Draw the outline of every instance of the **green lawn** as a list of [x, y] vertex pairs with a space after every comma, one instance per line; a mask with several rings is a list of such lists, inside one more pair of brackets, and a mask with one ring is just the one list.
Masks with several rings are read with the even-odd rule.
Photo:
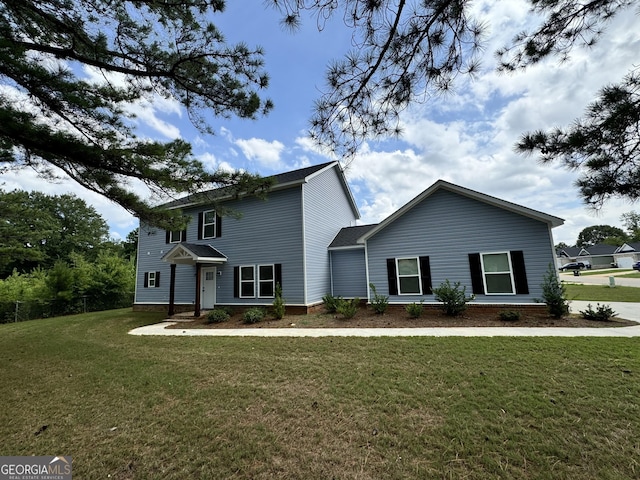
[[73, 455], [74, 478], [149, 479], [319, 479], [342, 478], [375, 479], [453, 478], [574, 479], [637, 478], [640, 470], [640, 381], [640, 339], [566, 338], [294, 338], [134, 337], [127, 334], [128, 329], [157, 321], [163, 316], [120, 310], [87, 315], [0, 325], [0, 452], [4, 455]]
[[586, 285], [566, 284], [567, 298], [571, 300], [599, 301], [622, 302], [636, 302], [640, 303], [640, 288], [632, 287], [617, 286], [613, 288], [603, 285]]

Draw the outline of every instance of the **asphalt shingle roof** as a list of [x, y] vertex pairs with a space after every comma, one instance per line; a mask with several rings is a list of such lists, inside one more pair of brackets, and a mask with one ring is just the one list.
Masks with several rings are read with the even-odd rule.
[[371, 224], [369, 225], [365, 225], [349, 227], [345, 227], [340, 230], [329, 246], [329, 248], [333, 248], [355, 246], [359, 244], [355, 241], [377, 225], [375, 224]]
[[[169, 208], [175, 208], [196, 203], [203, 203], [211, 200], [218, 199], [225, 196], [228, 190], [223, 187], [186, 196], [163, 204], [162, 207]], [[336, 162], [327, 162], [322, 164], [316, 165], [274, 175], [266, 178], [272, 178], [274, 186], [303, 181], [307, 177]]]

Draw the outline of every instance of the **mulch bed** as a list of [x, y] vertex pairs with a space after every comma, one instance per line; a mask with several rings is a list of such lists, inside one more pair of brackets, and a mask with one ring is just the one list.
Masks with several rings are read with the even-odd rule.
[[226, 322], [210, 324], [206, 324], [206, 315], [196, 319], [182, 316], [176, 324], [167, 328], [189, 329], [196, 328], [233, 329], [252, 328], [407, 328], [430, 327], [572, 327], [576, 328], [593, 327], [621, 327], [637, 325], [636, 322], [614, 318], [609, 321], [595, 321], [583, 319], [580, 315], [571, 315], [558, 319], [553, 318], [543, 312], [522, 312], [519, 320], [513, 321], [504, 321], [500, 319], [497, 313], [469, 311], [458, 317], [449, 317], [436, 310], [426, 310], [420, 318], [412, 319], [403, 311], [391, 311], [381, 315], [377, 314], [370, 309], [361, 308], [352, 319], [347, 319], [335, 314], [328, 314], [288, 315], [278, 321], [267, 316], [262, 322], [254, 324], [247, 324], [243, 322], [242, 313], [235, 314]]

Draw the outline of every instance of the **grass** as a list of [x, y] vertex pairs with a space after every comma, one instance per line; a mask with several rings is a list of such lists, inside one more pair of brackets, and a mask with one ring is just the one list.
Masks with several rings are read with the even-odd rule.
[[640, 302], [640, 288], [634, 287], [617, 286], [612, 288], [607, 285], [580, 285], [567, 283], [565, 285], [568, 299], [573, 300], [598, 301], [623, 302]]
[[639, 339], [595, 338], [294, 338], [135, 337], [126, 334], [129, 329], [159, 320], [163, 316], [121, 310], [0, 326], [0, 450], [3, 455], [73, 455], [75, 477], [84, 479], [283, 478], [356, 478], [360, 479], [467, 478], [570, 479], [637, 478], [640, 472], [640, 446], [636, 438], [640, 427], [640, 356]]

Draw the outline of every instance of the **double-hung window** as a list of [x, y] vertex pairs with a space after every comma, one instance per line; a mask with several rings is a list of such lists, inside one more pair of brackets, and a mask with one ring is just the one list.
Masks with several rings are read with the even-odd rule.
[[255, 297], [255, 269], [253, 265], [249, 266], [240, 266], [239, 287], [240, 298], [251, 298]]
[[258, 287], [259, 297], [264, 298], [273, 298], [275, 291], [275, 272], [274, 265], [258, 265]]
[[420, 266], [418, 257], [412, 258], [400, 258], [396, 259], [397, 265], [397, 271], [398, 291], [399, 295], [422, 294], [420, 276]]
[[482, 272], [484, 281], [486, 295], [497, 294], [515, 294], [513, 272], [509, 252], [499, 252], [495, 253], [481, 253]]
[[203, 239], [216, 238], [216, 214], [215, 210], [211, 210], [203, 212], [201, 228], [201, 238]]
[[173, 231], [168, 231], [167, 234], [167, 243], [179, 243], [186, 240], [186, 231], [184, 230], [177, 230]]

